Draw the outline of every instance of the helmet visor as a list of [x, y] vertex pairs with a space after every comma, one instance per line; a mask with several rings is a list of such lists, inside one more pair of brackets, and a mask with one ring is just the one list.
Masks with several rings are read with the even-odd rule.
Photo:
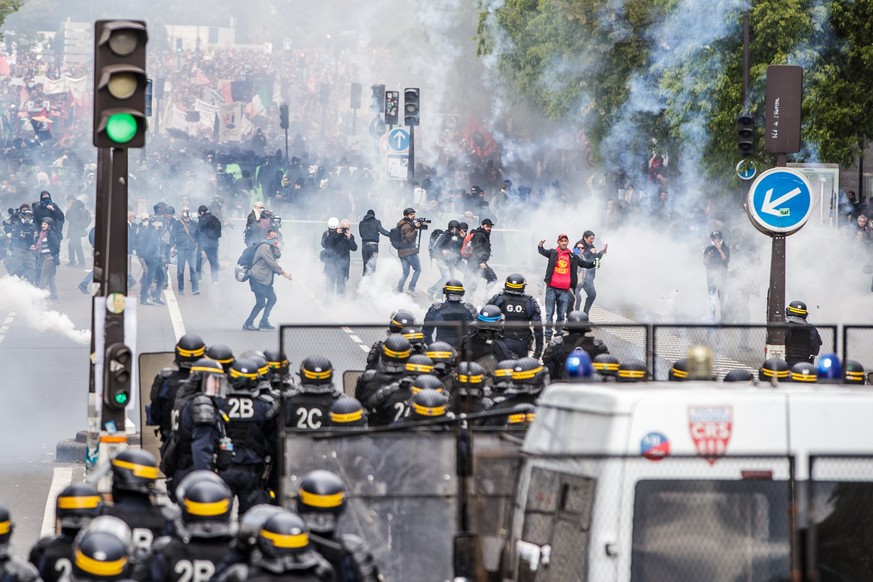
[[203, 393], [209, 396], [223, 396], [228, 393], [226, 380], [223, 375], [213, 374], [205, 374], [201, 386]]

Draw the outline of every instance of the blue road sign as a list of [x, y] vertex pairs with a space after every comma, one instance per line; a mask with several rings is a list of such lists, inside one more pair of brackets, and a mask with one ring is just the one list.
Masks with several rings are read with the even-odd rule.
[[400, 128], [395, 128], [389, 133], [388, 144], [391, 149], [398, 152], [403, 152], [407, 151], [409, 147], [410, 137], [409, 133], [406, 129]]
[[751, 185], [747, 198], [747, 212], [753, 225], [760, 231], [771, 236], [779, 235], [786, 236], [798, 231], [808, 220], [812, 211], [812, 192], [810, 183], [802, 173], [793, 169], [778, 167], [766, 171], [760, 174]]
[[737, 176], [744, 181], [752, 180], [757, 173], [757, 168], [755, 162], [752, 160], [743, 159], [737, 164], [736, 169]]

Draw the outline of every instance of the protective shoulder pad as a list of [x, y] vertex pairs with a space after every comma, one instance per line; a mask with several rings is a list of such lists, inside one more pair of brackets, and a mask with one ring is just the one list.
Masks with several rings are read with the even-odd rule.
[[192, 414], [193, 420], [196, 425], [200, 425], [211, 424], [215, 422], [215, 407], [211, 398], [201, 394], [194, 397], [191, 404], [192, 408]]

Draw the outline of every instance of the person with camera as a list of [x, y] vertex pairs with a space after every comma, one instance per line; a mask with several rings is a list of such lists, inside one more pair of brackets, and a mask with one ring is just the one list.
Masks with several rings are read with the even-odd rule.
[[344, 296], [346, 283], [349, 277], [350, 263], [350, 253], [358, 249], [354, 236], [350, 231], [350, 222], [344, 218], [334, 229], [329, 228], [322, 240], [322, 245], [327, 252], [324, 270], [327, 281], [327, 291], [328, 295]]
[[415, 288], [421, 273], [421, 265], [419, 257], [419, 249], [417, 242], [420, 230], [431, 221], [422, 218], [416, 219], [416, 211], [412, 208], [406, 208], [403, 212], [404, 217], [397, 223], [396, 227], [399, 231], [400, 246], [397, 250], [402, 265], [402, 274], [396, 288], [397, 294], [402, 293], [411, 269], [414, 271], [406, 293], [412, 297], [416, 296]]
[[264, 201], [256, 201], [252, 210], [247, 217], [244, 238], [245, 245], [249, 246], [264, 239], [267, 229], [271, 226], [270, 221], [271, 213], [265, 207]]
[[189, 207], [182, 207], [181, 220], [174, 221], [171, 227], [171, 244], [176, 256], [177, 264], [177, 288], [180, 295], [184, 293], [184, 277], [186, 265], [188, 266], [192, 295], [199, 295], [199, 275], [196, 268], [196, 260], [199, 236], [200, 237], [199, 224], [191, 220], [191, 213]]

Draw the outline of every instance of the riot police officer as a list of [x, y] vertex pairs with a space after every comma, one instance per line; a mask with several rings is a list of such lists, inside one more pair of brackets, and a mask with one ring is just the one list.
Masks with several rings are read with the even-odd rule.
[[130, 527], [123, 520], [112, 516], [104, 515], [94, 518], [91, 522], [74, 540], [73, 548], [72, 577], [73, 582], [133, 581], [134, 566], [138, 561]]
[[461, 357], [477, 362], [489, 369], [493, 369], [497, 362], [501, 360], [513, 358], [517, 356], [508, 346], [503, 335], [504, 315], [499, 308], [493, 305], [485, 305], [479, 310], [474, 324], [462, 341], [460, 351]]
[[815, 356], [819, 354], [822, 341], [817, 329], [807, 321], [808, 312], [806, 304], [801, 301], [792, 301], [785, 310], [788, 327], [785, 331], [785, 337], [786, 361], [789, 367], [799, 362], [814, 363]]
[[[511, 408], [519, 404], [534, 404], [545, 387], [549, 382], [549, 373], [539, 361], [531, 357], [518, 359], [514, 366], [511, 379], [512, 383], [511, 387], [506, 389], [503, 393], [495, 398], [495, 403], [492, 410], [507, 408]], [[498, 422], [502, 424], [503, 420]]]
[[259, 504], [252, 507], [240, 517], [238, 529], [222, 562], [218, 564], [213, 580], [223, 579], [226, 571], [238, 564], [246, 565], [252, 554], [256, 549], [259, 532], [266, 520], [278, 513], [285, 511], [282, 507], [266, 504]]
[[588, 316], [584, 311], [574, 310], [567, 315], [565, 326], [566, 336], [557, 335], [552, 339], [547, 347], [543, 356], [543, 361], [549, 372], [550, 377], [556, 379], [564, 378], [564, 365], [567, 357], [575, 348], [579, 347], [585, 350], [593, 360], [599, 355], [608, 353], [608, 349], [603, 342], [589, 335], [591, 329]]
[[446, 326], [436, 327], [433, 323], [448, 322], [459, 324], [473, 321], [478, 313], [474, 305], [462, 302], [465, 292], [463, 284], [459, 280], [451, 279], [443, 286], [444, 299], [442, 303], [433, 303], [425, 315], [423, 332], [425, 343], [430, 344], [435, 340], [447, 342], [456, 348], [459, 347], [463, 332], [452, 326]]
[[[391, 316], [386, 334], [388, 336], [395, 334], [400, 334], [404, 328], [415, 325], [416, 323], [414, 315], [408, 311], [400, 309], [395, 311]], [[375, 370], [381, 357], [383, 340], [378, 340], [372, 345], [367, 357], [365, 370]]]
[[420, 354], [413, 353], [406, 362], [405, 367], [405, 373], [407, 376], [414, 377], [423, 374], [431, 374], [434, 370], [434, 363], [429, 357], [422, 353]]
[[473, 413], [485, 411], [492, 407], [494, 403], [486, 396], [486, 371], [481, 365], [472, 361], [460, 363], [455, 373], [454, 387], [457, 405], [456, 412]]
[[331, 429], [349, 429], [364, 428], [368, 426], [368, 415], [366, 410], [360, 401], [353, 397], [345, 395], [343, 395], [331, 404], [329, 415], [330, 420], [329, 425]]
[[258, 370], [253, 360], [241, 359], [234, 362], [228, 380], [230, 391], [226, 397], [215, 399], [219, 414], [224, 421], [226, 438], [230, 441], [233, 453], [229, 465], [225, 468], [219, 467], [219, 474], [239, 500], [239, 511], [243, 513], [254, 504], [270, 501], [270, 496], [265, 487], [271, 461], [274, 457], [277, 443], [279, 403], [271, 396], [258, 391]]
[[495, 394], [499, 394], [512, 387], [512, 373], [517, 360], [512, 359], [508, 360], [502, 360], [498, 362], [495, 368], [491, 373], [492, 381], [492, 390]]
[[6, 262], [6, 268], [9, 275], [15, 276], [35, 284], [36, 264], [35, 246], [38, 226], [34, 222], [34, 215], [30, 207], [24, 207], [18, 211], [17, 221], [13, 216], [5, 226], [6, 236], [9, 241], [10, 256]]
[[413, 349], [413, 354], [424, 354], [427, 347], [424, 339], [424, 335], [420, 327], [421, 326], [411, 325], [403, 328], [400, 333], [409, 341]]
[[281, 509], [266, 520], [258, 532], [256, 548], [251, 551], [248, 562], [234, 565], [215, 578], [215, 582], [263, 582], [275, 580], [309, 582], [332, 582], [337, 579], [333, 567], [320, 555], [314, 550], [310, 542], [308, 530], [303, 519], [287, 510]]
[[411, 421], [418, 421], [439, 418], [444, 418], [448, 416], [449, 396], [432, 389], [423, 389], [412, 396], [410, 404], [408, 416], [398, 422]]
[[174, 506], [159, 505], [155, 498], [156, 493], [155, 484], [159, 474], [156, 459], [151, 453], [143, 449], [129, 448], [116, 455], [111, 462], [112, 486], [111, 484], [112, 504], [102, 506], [100, 514], [119, 518], [131, 529], [135, 553], [140, 556], [147, 554], [154, 540], [164, 535], [170, 535], [173, 530], [173, 523], [178, 514]]
[[289, 361], [286, 355], [278, 349], [271, 348], [264, 351], [264, 355], [270, 368], [268, 376], [269, 381], [273, 389], [280, 393], [294, 388], [295, 384], [292, 376], [289, 371]]
[[33, 565], [15, 556], [10, 545], [14, 527], [8, 507], [0, 505], [0, 579], [11, 582], [27, 582], [40, 580], [39, 574]]
[[208, 347], [205, 352], [205, 357], [214, 360], [221, 364], [225, 371], [225, 373], [228, 373], [235, 358], [232, 349], [228, 346], [224, 344], [213, 344]]
[[[527, 357], [535, 340], [533, 357], [539, 359], [543, 351], [543, 334], [542, 319], [540, 307], [536, 299], [525, 293], [526, 285], [526, 280], [522, 275], [515, 273], [507, 276], [503, 291], [493, 296], [487, 303], [498, 307], [505, 316], [506, 322], [516, 325], [504, 326], [503, 336], [508, 347], [515, 353], [516, 357]], [[528, 326], [522, 326], [521, 323], [528, 323]]]
[[327, 426], [331, 407], [334, 401], [342, 395], [342, 389], [333, 384], [333, 372], [332, 363], [327, 358], [315, 356], [304, 358], [299, 371], [300, 385], [286, 394], [285, 399], [285, 426], [301, 430], [317, 430]]
[[148, 424], [157, 425], [162, 443], [162, 449], [170, 439], [172, 428], [172, 415], [178, 386], [188, 378], [192, 364], [205, 355], [206, 347], [201, 337], [194, 334], [186, 334], [179, 339], [175, 347], [175, 358], [176, 370], [166, 368], [156, 375], [151, 388], [150, 395], [151, 402], [147, 412], [149, 418]]
[[297, 511], [310, 530], [310, 542], [315, 550], [320, 554], [332, 565], [338, 576], [339, 582], [375, 582], [381, 579], [380, 572], [364, 540], [357, 535], [337, 532], [338, 522], [347, 508], [346, 487], [340, 478], [332, 472], [324, 470], [315, 470], [304, 475], [298, 488], [296, 501]]
[[[381, 388], [401, 379], [405, 373], [405, 365], [411, 354], [412, 348], [408, 340], [398, 333], [388, 336], [381, 347], [381, 355], [376, 369], [367, 370], [358, 379], [355, 390], [355, 397], [372, 412], [370, 400]], [[371, 417], [370, 422], [374, 424], [375, 419]]]
[[447, 342], [438, 341], [430, 344], [425, 354], [430, 358], [434, 365], [433, 374], [441, 380], [447, 390], [450, 390], [453, 379], [454, 369], [456, 368], [458, 360], [458, 354], [455, 348]]
[[195, 471], [187, 476], [178, 487], [177, 497], [180, 501], [181, 525], [176, 535], [163, 537], [155, 541], [150, 555], [144, 568], [147, 580], [158, 582], [205, 582], [213, 577], [217, 568], [228, 552], [233, 532], [231, 521], [232, 493], [222, 479], [210, 471]]
[[40, 578], [46, 582], [57, 582], [64, 579], [70, 575], [74, 558], [73, 543], [76, 535], [98, 516], [101, 504], [100, 494], [94, 487], [85, 483], [73, 483], [60, 492], [57, 498], [55, 511], [56, 519], [60, 522], [61, 534], [48, 536], [39, 540], [31, 550], [28, 560], [37, 568]]

